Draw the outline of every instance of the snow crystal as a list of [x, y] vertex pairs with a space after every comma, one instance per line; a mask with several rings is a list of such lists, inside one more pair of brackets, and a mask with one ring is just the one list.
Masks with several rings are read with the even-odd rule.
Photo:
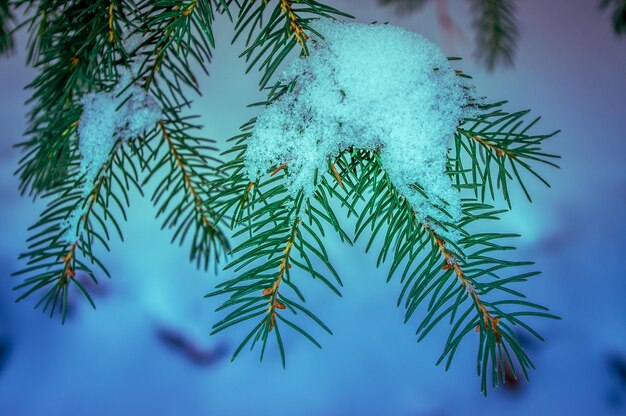
[[[81, 156], [79, 174], [82, 178], [82, 193], [83, 199], [90, 194], [101, 170], [105, 166], [114, 147], [125, 140], [147, 134], [163, 116], [160, 107], [154, 98], [140, 86], [132, 83], [137, 68], [133, 67], [121, 72], [120, 77], [112, 91], [87, 94], [82, 98], [83, 111], [78, 126], [78, 149]], [[75, 242], [79, 233], [78, 226], [87, 206], [78, 206], [69, 216], [61, 226], [65, 231], [63, 238], [68, 243]]]
[[[460, 196], [446, 173], [448, 145], [460, 120], [467, 115], [470, 98], [462, 83], [439, 48], [420, 35], [391, 25], [369, 25], [320, 19], [313, 27], [324, 37], [309, 42], [309, 55], [292, 61], [278, 79], [285, 84], [296, 78], [295, 88], [271, 104], [258, 116], [254, 132], [248, 141], [245, 162], [247, 173], [253, 181], [272, 167], [286, 163], [288, 167], [287, 189], [293, 196], [303, 190], [306, 198], [310, 197], [315, 189], [314, 176], [316, 170], [325, 171], [328, 159], [351, 147], [379, 150], [385, 168], [394, 184], [415, 210], [420, 220], [452, 239], [456, 238], [439, 227], [434, 223], [459, 221], [461, 214]], [[416, 189], [415, 184], [419, 184], [421, 191]]]

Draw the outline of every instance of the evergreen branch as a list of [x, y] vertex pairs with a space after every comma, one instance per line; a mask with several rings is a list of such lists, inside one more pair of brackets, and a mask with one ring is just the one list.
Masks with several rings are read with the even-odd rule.
[[146, 0], [139, 4], [139, 19], [142, 23], [138, 32], [144, 37], [142, 48], [145, 52], [142, 75], [146, 78], [146, 88], [151, 87], [158, 73], [165, 72], [161, 80], [176, 100], [178, 106], [185, 103], [184, 94], [181, 88], [181, 84], [189, 87], [200, 93], [196, 77], [190, 70], [191, 59], [198, 63], [201, 69], [208, 74], [206, 66], [212, 60], [212, 50], [215, 46], [215, 42], [212, 27], [215, 14], [211, 0], [195, 0], [184, 2], [169, 0], [155, 2]]
[[511, 0], [472, 0], [472, 8], [474, 15], [474, 26], [476, 30], [476, 41], [477, 45], [476, 54], [478, 58], [484, 61], [488, 69], [492, 69], [500, 63], [507, 65], [512, 65], [517, 40], [518, 32], [517, 23], [515, 15], [515, 3]]
[[457, 256], [447, 249], [445, 241], [441, 237], [436, 234], [432, 228], [425, 226], [426, 231], [429, 233], [444, 259], [445, 263], [441, 270], [452, 269], [456, 277], [465, 289], [468, 297], [470, 297], [480, 314], [483, 325], [476, 329], [485, 328], [491, 332], [497, 344], [500, 344], [502, 336], [498, 326], [500, 318], [492, 316], [480, 298], [473, 283], [466, 278]]
[[263, 22], [270, 0], [257, 1], [253, 0], [247, 0], [242, 3], [237, 18], [233, 42], [246, 32], [246, 48], [241, 55], [249, 63], [246, 73], [250, 71], [257, 65], [263, 73], [259, 87], [264, 88], [271, 79], [276, 70], [297, 44], [300, 46], [302, 54], [308, 54], [307, 40], [309, 36], [306, 32], [318, 34], [310, 27], [310, 22], [322, 17], [333, 18], [340, 16], [352, 18], [353, 17], [337, 9], [313, 0], [292, 1], [288, 0], [277, 0], [273, 9], [268, 11], [269, 17], [267, 23]]
[[294, 222], [291, 233], [287, 239], [283, 252], [284, 252], [280, 262], [279, 271], [271, 287], [263, 289], [262, 295], [268, 297], [267, 316], [266, 318], [269, 322], [269, 331], [271, 332], [275, 324], [277, 312], [276, 309], [284, 310], [286, 307], [283, 303], [278, 300], [279, 296], [279, 289], [288, 268], [292, 268], [289, 262], [293, 246], [297, 237], [298, 228], [301, 220], [298, 220]]
[[296, 14], [292, 6], [292, 1], [288, 0], [279, 0], [281, 10], [285, 16], [286, 15], [289, 20], [289, 26], [290, 36], [294, 36], [302, 48], [305, 55], [307, 54], [305, 42], [308, 40], [308, 35], [304, 31], [303, 26], [299, 22], [299, 18]]
[[[504, 102], [480, 106], [480, 113], [475, 117], [464, 121], [455, 134], [455, 154], [451, 161], [451, 172], [459, 188], [468, 187], [474, 189], [474, 195], [484, 202], [487, 196], [494, 200], [496, 188], [500, 190], [510, 208], [511, 204], [508, 182], [515, 180], [524, 192], [528, 200], [532, 200], [520, 172], [526, 171], [549, 187], [548, 182], [537, 172], [535, 164], [542, 164], [554, 167], [558, 167], [552, 160], [560, 158], [543, 150], [546, 141], [560, 131], [547, 134], [539, 134], [530, 132], [541, 118], [536, 118], [529, 122], [524, 118], [530, 111], [521, 111], [510, 113], [501, 109]], [[465, 168], [468, 163], [472, 168]]]
[[[302, 335], [319, 348], [322, 347], [309, 332], [287, 318], [281, 311], [290, 312], [296, 315], [300, 312], [330, 333], [330, 329], [311, 312], [302, 306], [304, 297], [290, 275], [292, 265], [306, 272], [340, 295], [336, 285], [320, 272], [320, 267], [314, 264], [314, 259], [320, 261], [328, 270], [338, 285], [342, 284], [328, 257], [322, 241], [316, 234], [324, 233], [321, 221], [335, 224], [336, 220], [324, 191], [329, 188], [328, 182], [321, 180], [317, 190], [310, 200], [305, 200], [302, 191], [296, 198], [286, 193], [283, 182], [288, 175], [288, 164], [283, 164], [273, 169], [267, 181], [254, 180], [254, 193], [250, 193], [251, 187], [242, 176], [237, 192], [226, 192], [224, 205], [227, 210], [240, 210], [235, 225], [238, 229], [234, 236], [249, 234], [249, 238], [232, 251], [234, 259], [225, 269], [233, 269], [238, 275], [217, 286], [217, 290], [206, 296], [212, 296], [229, 294], [230, 298], [217, 309], [234, 308], [226, 317], [214, 325], [213, 334], [245, 321], [261, 317], [261, 322], [254, 326], [233, 355], [233, 360], [249, 342], [253, 349], [257, 342], [261, 342], [261, 360], [264, 354], [269, 334], [274, 330], [284, 366], [285, 362], [284, 347], [278, 326], [281, 322]], [[236, 160], [242, 164], [243, 151]], [[233, 169], [233, 163], [227, 164], [224, 169]], [[242, 205], [246, 206], [247, 210], [241, 210]], [[299, 301], [293, 300], [294, 295]]]
[[[14, 289], [23, 291], [16, 301], [21, 301], [35, 292], [45, 291], [35, 307], [42, 306], [45, 313], [48, 309], [51, 318], [55, 312], [60, 312], [63, 322], [66, 318], [69, 283], [73, 283], [95, 309], [95, 304], [83, 286], [75, 278], [77, 272], [81, 271], [89, 275], [92, 281], [98, 284], [94, 271], [88, 262], [96, 266], [109, 277], [108, 272], [94, 251], [94, 243], [99, 243], [104, 249], [109, 250], [107, 242], [110, 238], [107, 222], [114, 227], [122, 239], [121, 229], [113, 212], [114, 207], [126, 218], [124, 205], [128, 205], [128, 193], [131, 184], [138, 188], [138, 177], [134, 175], [135, 167], [126, 171], [133, 161], [123, 148], [119, 141], [111, 151], [110, 155], [94, 183], [90, 192], [84, 193], [80, 189], [85, 186], [81, 177], [77, 180], [67, 179], [48, 196], [52, 199], [38, 221], [31, 229], [34, 235], [30, 237], [28, 251], [20, 255], [20, 259], [26, 259], [26, 267], [13, 275], [27, 275], [22, 283], [17, 285]], [[72, 237], [72, 217], [79, 215], [75, 229], [78, 234]], [[77, 167], [73, 164], [69, 166], [74, 173]], [[125, 203], [117, 196], [117, 192], [121, 193]]]
[[[139, 51], [144, 55], [139, 77], [144, 77], [146, 87], [159, 102], [168, 119], [159, 124], [162, 140], [155, 148], [149, 150], [149, 156], [143, 165], [150, 171], [143, 184], [148, 183], [162, 169], [168, 169], [156, 188], [152, 200], [158, 207], [157, 216], [164, 215], [163, 228], [175, 228], [171, 241], [178, 241], [181, 245], [189, 238], [191, 242], [190, 259], [206, 269], [213, 258], [217, 262], [229, 248], [229, 243], [219, 227], [220, 220], [209, 204], [204, 204], [201, 192], [207, 190], [211, 181], [218, 178], [218, 172], [210, 166], [217, 159], [210, 154], [216, 151], [213, 141], [192, 136], [189, 131], [196, 128], [188, 121], [191, 117], [183, 116], [181, 109], [191, 103], [186, 97], [185, 86], [200, 94], [197, 78], [190, 69], [192, 60], [199, 64], [203, 71], [208, 74], [206, 66], [210, 61], [215, 43], [212, 28], [215, 12], [213, 2], [209, 0], [194, 0], [183, 2], [169, 0], [156, 2], [147, 1], [141, 2], [139, 15], [142, 22], [138, 32], [143, 38]], [[215, 1], [219, 12], [228, 12], [229, 1]]]
[[202, 190], [208, 187], [209, 178], [215, 175], [215, 170], [210, 165], [215, 159], [207, 154], [216, 151], [212, 141], [191, 136], [189, 132], [194, 127], [185, 120], [178, 117], [175, 113], [169, 112], [167, 120], [159, 122], [159, 129], [163, 139], [150, 155], [145, 163], [149, 173], [143, 183], [145, 185], [165, 169], [164, 175], [156, 187], [151, 200], [158, 208], [157, 216], [164, 216], [162, 228], [176, 228], [171, 241], [177, 241], [182, 245], [187, 238], [191, 238], [190, 260], [195, 261], [197, 266], [207, 268], [212, 258], [216, 263], [229, 248], [229, 244], [223, 232], [219, 227], [219, 219], [214, 219], [215, 214], [209, 205], [203, 203]]
[[[391, 183], [376, 152], [352, 150], [349, 157], [337, 158], [341, 176], [350, 187], [349, 193], [355, 202], [351, 205], [359, 212], [356, 227], [357, 239], [367, 227], [372, 232], [366, 250], [370, 248], [378, 235], [384, 235], [377, 264], [384, 262], [389, 254], [393, 259], [387, 280], [403, 268], [400, 280], [403, 286], [397, 305], [404, 301], [406, 322], [422, 307], [425, 314], [417, 330], [418, 340], [422, 339], [440, 322], [448, 316], [452, 329], [438, 363], [446, 359], [448, 368], [461, 341], [474, 329], [480, 333], [478, 372], [482, 377], [482, 390], [485, 394], [488, 374], [487, 365], [491, 362], [493, 386], [503, 382], [503, 362], [508, 363], [513, 369], [512, 360], [514, 356], [519, 363], [527, 379], [532, 364], [522, 349], [512, 327], [519, 326], [542, 340], [533, 329], [519, 319], [520, 316], [557, 317], [546, 313], [547, 309], [532, 303], [515, 299], [524, 296], [511, 288], [510, 284], [523, 282], [537, 273], [524, 273], [503, 280], [495, 274], [500, 270], [525, 266], [529, 262], [511, 262], [489, 257], [487, 253], [512, 249], [512, 247], [497, 245], [496, 240], [510, 236], [499, 234], [473, 234], [463, 233], [458, 245], [453, 245], [434, 231], [427, 221], [420, 223], [416, 212]], [[467, 200], [464, 205], [465, 219], [458, 225], [446, 224], [462, 230], [474, 221], [496, 218], [498, 211], [489, 211], [490, 207]], [[483, 295], [495, 290], [512, 297], [490, 302], [484, 300]], [[505, 311], [500, 305], [528, 307], [525, 311]], [[463, 310], [466, 298], [470, 300], [472, 306]], [[451, 274], [455, 276], [456, 283], [448, 281]], [[372, 195], [365, 201], [362, 195]], [[363, 201], [361, 209], [356, 201]]]
[[121, 45], [109, 41], [112, 30], [114, 39], [122, 38], [119, 20], [125, 22], [124, 10], [132, 7], [128, 1], [114, 0], [117, 5], [113, 20], [110, 0], [75, 0], [70, 2], [52, 1], [41, 2], [25, 1], [17, 2], [17, 6], [27, 4], [29, 9], [36, 6], [36, 11], [23, 24], [29, 26], [30, 35], [28, 61], [40, 72], [28, 87], [34, 90], [32, 97], [29, 101], [34, 103], [29, 118], [28, 139], [18, 145], [25, 153], [16, 172], [20, 179], [20, 190], [33, 196], [52, 189], [63, 181], [68, 172], [70, 142], [75, 136], [75, 125], [80, 113], [80, 99], [85, 93], [106, 89], [108, 81], [116, 77], [116, 63], [124, 63], [129, 57]]
[[626, 36], [626, 0], [602, 0], [600, 7], [603, 9], [612, 9], [612, 16], [611, 14], [615, 34], [619, 36]]

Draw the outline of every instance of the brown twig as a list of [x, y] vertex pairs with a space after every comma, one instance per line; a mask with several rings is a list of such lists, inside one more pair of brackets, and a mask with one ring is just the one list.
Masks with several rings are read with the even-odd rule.
[[488, 141], [480, 136], [470, 135], [469, 137], [475, 141], [481, 144], [485, 147], [489, 149], [494, 151], [498, 157], [503, 157], [504, 155], [508, 156], [512, 158], [516, 158], [517, 156], [516, 154], [507, 149], [499, 147], [495, 144]]
[[197, 211], [201, 215], [203, 226], [213, 228], [214, 226], [208, 219], [201, 200], [197, 192], [184, 163], [165, 127], [164, 122], [160, 121], [158, 124], [165, 139], [168, 143], [170, 152], [175, 160], [177, 165], [181, 171], [185, 185], [192, 197]]
[[292, 233], [288, 238], [283, 252], [283, 256], [280, 262], [279, 272], [272, 285], [262, 291], [262, 296], [269, 296], [267, 315], [267, 319], [269, 319], [269, 330], [271, 331], [275, 325], [276, 315], [276, 309], [284, 309], [286, 308], [284, 304], [278, 300], [279, 288], [286, 272], [291, 267], [289, 263], [290, 254], [297, 236], [297, 232], [300, 221], [299, 219], [294, 225]]
[[297, 41], [306, 53], [305, 44], [306, 40], [308, 39], [308, 35], [304, 31], [298, 17], [293, 10], [292, 1], [288, 0], [279, 0], [281, 10], [285, 16], [289, 19], [289, 28], [290, 32], [294, 35]]
[[109, 29], [109, 42], [113, 44], [115, 44], [114, 30], [114, 3], [112, 0], [109, 7], [108, 25]]
[[[443, 267], [443, 270], [453, 269], [454, 273], [461, 283], [462, 286], [466, 288], [467, 295], [471, 298], [481, 315], [483, 321], [484, 327], [492, 332], [498, 345], [501, 341], [502, 336], [498, 326], [500, 317], [492, 316], [480, 298], [472, 282], [464, 276], [465, 274], [460, 265], [457, 256], [448, 250], [444, 241], [431, 227], [424, 225], [425, 229], [433, 239], [435, 244], [444, 258], [446, 263]], [[476, 331], [480, 331], [480, 325], [477, 325]]]

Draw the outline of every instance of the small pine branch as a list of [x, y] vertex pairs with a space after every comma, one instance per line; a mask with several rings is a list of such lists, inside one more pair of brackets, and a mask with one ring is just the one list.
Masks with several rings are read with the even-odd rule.
[[212, 58], [212, 49], [216, 46], [212, 27], [216, 11], [213, 2], [209, 0], [193, 0], [184, 2], [168, 0], [157, 2], [146, 0], [139, 3], [137, 20], [139, 23], [136, 35], [142, 38], [142, 46], [141, 50], [144, 58], [141, 76], [146, 78], [148, 87], [155, 83], [156, 76], [160, 75], [159, 80], [163, 85], [156, 86], [162, 94], [169, 93], [175, 100], [175, 105], [180, 106], [188, 104], [184, 98], [183, 85], [192, 89], [200, 95], [198, 82], [195, 76], [191, 71], [191, 63], [196, 62], [203, 71], [208, 74], [207, 66]]
[[[128, 59], [128, 54], [115, 39], [122, 38], [121, 26], [125, 20], [124, 10], [131, 10], [131, 2], [125, 1], [98, 0], [94, 1], [79, 0], [67, 2], [43, 2], [25, 1], [17, 2], [17, 6], [26, 6], [26, 13], [33, 12], [22, 24], [29, 27], [30, 34], [28, 60], [39, 73], [27, 87], [34, 92], [29, 102], [33, 104], [29, 119], [28, 140], [16, 145], [25, 153], [16, 172], [20, 179], [20, 190], [35, 197], [52, 189], [63, 182], [68, 172], [68, 166], [71, 162], [69, 150], [75, 134], [75, 127], [81, 111], [80, 99], [86, 93], [105, 89], [110, 79], [115, 79], [117, 74], [116, 67]], [[111, 15], [110, 8], [113, 3], [117, 5]]]
[[[240, 229], [233, 236], [250, 234], [249, 238], [231, 252], [236, 257], [225, 269], [233, 269], [238, 275], [217, 286], [217, 290], [206, 296], [229, 295], [228, 299], [217, 310], [231, 309], [230, 313], [214, 325], [212, 333], [218, 333], [237, 324], [251, 320], [259, 320], [232, 355], [234, 360], [244, 347], [250, 343], [251, 350], [257, 343], [261, 343], [261, 359], [263, 359], [270, 333], [274, 332], [283, 364], [285, 366], [285, 351], [279, 328], [280, 324], [298, 332], [319, 348], [321, 344], [300, 324], [293, 321], [299, 314], [313, 321], [328, 333], [333, 333], [318, 317], [303, 306], [305, 297], [292, 277], [292, 265], [307, 273], [313, 278], [322, 282], [337, 295], [341, 296], [338, 288], [342, 283], [330, 260], [319, 235], [324, 233], [322, 222], [333, 221], [334, 216], [324, 193], [317, 193], [313, 201], [305, 201], [302, 193], [293, 201], [278, 176], [265, 182], [255, 181], [254, 192], [244, 190], [243, 203], [254, 208], [239, 218]], [[321, 273], [317, 261], [325, 266], [332, 279]], [[282, 166], [273, 170], [275, 176], [280, 172], [285, 176], [288, 168]], [[286, 312], [293, 314], [287, 319]]]
[[[308, 54], [307, 41], [309, 37], [308, 33], [315, 33], [309, 24], [315, 20], [323, 17], [332, 18], [341, 16], [353, 17], [337, 9], [313, 0], [292, 1], [288, 0], [253, 0], [243, 2], [236, 19], [234, 42], [242, 35], [246, 37], [246, 48], [240, 56], [248, 62], [247, 73], [257, 66], [263, 73], [260, 83], [261, 88], [265, 88], [279, 66], [297, 45], [301, 48], [302, 55]], [[269, 13], [268, 22], [263, 22]], [[270, 4], [274, 4], [273, 9]]]
[[549, 187], [548, 182], [537, 171], [535, 165], [541, 164], [559, 168], [553, 161], [559, 157], [542, 150], [547, 140], [555, 136], [559, 131], [546, 134], [533, 134], [533, 129], [539, 121], [539, 117], [529, 121], [525, 120], [530, 111], [509, 112], [502, 109], [505, 102], [492, 103], [478, 106], [479, 114], [471, 119], [466, 119], [455, 133], [455, 154], [452, 168], [457, 188], [470, 188], [474, 190], [474, 195], [484, 202], [488, 196], [492, 201], [496, 195], [496, 191], [500, 190], [507, 204], [511, 207], [509, 188], [509, 182], [516, 181], [530, 202], [532, 200], [522, 175], [525, 171]]
[[182, 245], [187, 240], [191, 241], [190, 260], [207, 269], [210, 263], [216, 264], [229, 248], [229, 244], [212, 209], [203, 203], [204, 193], [213, 179], [217, 179], [216, 172], [211, 166], [220, 162], [213, 154], [217, 152], [213, 140], [197, 137], [192, 133], [200, 127], [192, 124], [193, 116], [184, 115], [182, 109], [191, 104], [184, 87], [190, 88], [200, 95], [197, 79], [190, 68], [193, 60], [208, 74], [206, 67], [211, 60], [215, 43], [212, 27], [216, 12], [228, 12], [229, 1], [192, 0], [182, 4], [178, 1], [144, 2], [140, 4], [138, 21], [142, 22], [135, 35], [142, 39], [136, 53], [142, 57], [138, 78], [143, 78], [145, 86], [159, 102], [166, 118], [159, 126], [160, 136], [155, 147], [150, 145], [156, 138], [146, 141], [147, 150], [142, 166], [149, 172], [142, 185], [148, 185], [156, 176], [161, 176], [153, 194], [152, 200], [158, 208], [157, 216], [164, 216], [162, 228], [175, 228], [171, 242], [177, 241]]
[[[109, 277], [108, 271], [97, 256], [96, 249], [98, 245], [109, 251], [108, 241], [111, 237], [109, 229], [113, 228], [122, 240], [123, 236], [120, 225], [116, 218], [119, 214], [126, 220], [125, 208], [129, 205], [128, 192], [133, 188], [139, 189], [137, 168], [132, 166], [133, 158], [119, 141], [111, 151], [108, 161], [102, 168], [88, 194], [81, 191], [84, 186], [82, 178], [70, 179], [78, 174], [70, 176], [46, 198], [52, 199], [38, 221], [30, 229], [33, 234], [28, 240], [28, 251], [19, 256], [26, 261], [26, 267], [13, 275], [24, 276], [24, 281], [14, 289], [22, 292], [16, 301], [20, 301], [37, 292], [44, 292], [35, 307], [41, 306], [44, 312], [48, 311], [51, 317], [58, 311], [65, 320], [67, 309], [68, 288], [73, 283], [95, 309], [93, 301], [85, 289], [76, 278], [76, 273], [81, 272], [88, 274], [94, 283], [98, 283], [93, 267], [94, 265]], [[66, 222], [77, 212], [82, 212], [78, 225], [78, 235], [70, 241]], [[77, 172], [78, 166], [74, 162], [69, 167], [72, 172]]]
[[[65, 292], [77, 269], [85, 271], [95, 280], [95, 274], [82, 259], [86, 258], [107, 273], [91, 246], [98, 243], [108, 250], [109, 228], [113, 227], [122, 235], [120, 226], [109, 208], [109, 201], [114, 201], [125, 217], [123, 206], [130, 202], [127, 194], [129, 182], [141, 190], [152, 179], [159, 178], [153, 199], [163, 217], [163, 227], [175, 227], [173, 241], [190, 242], [190, 259], [203, 267], [223, 256], [228, 243], [217, 222], [212, 220], [213, 212], [202, 203], [205, 188], [215, 172], [210, 163], [216, 163], [212, 141], [193, 136], [192, 117], [182, 114], [181, 107], [190, 104], [182, 85], [195, 87], [195, 77], [188, 68], [190, 57], [207, 64], [213, 43], [210, 25], [213, 18], [213, 3], [202, 1], [190, 2], [182, 12], [178, 6], [149, 2], [137, 5], [133, 1], [103, 0], [95, 2], [76, 1], [70, 2], [30, 2], [28, 6], [36, 9], [28, 21], [32, 32], [29, 59], [40, 73], [31, 86], [36, 92], [29, 140], [21, 145], [27, 152], [20, 164], [21, 188], [36, 196], [47, 190], [46, 196], [53, 199], [49, 204], [57, 210], [52, 216], [47, 208], [35, 228], [46, 226], [46, 233], [21, 257], [27, 259], [27, 268], [17, 273], [28, 277], [18, 288], [26, 290], [20, 299], [49, 286], [48, 297]], [[131, 85], [143, 85], [158, 102], [166, 118], [147, 137], [119, 138], [110, 159], [104, 166], [89, 203], [79, 189], [91, 185], [81, 182], [77, 161], [83, 156], [77, 151], [78, 127], [82, 112], [82, 98], [86, 93], [112, 90], [120, 80], [118, 73], [122, 69], [135, 75]], [[81, 207], [87, 207], [76, 241], [67, 241], [63, 223]], [[120, 156], [126, 161], [115, 174], [109, 172]], [[55, 284], [50, 276], [61, 262], [63, 267]], [[64, 297], [55, 307], [65, 315], [66, 301]], [[156, 35], [162, 29], [165, 39]], [[50, 249], [39, 252], [47, 244]], [[141, 181], [142, 172], [148, 175]], [[180, 70], [180, 62], [187, 64]]]
[[159, 122], [160, 137], [158, 143], [148, 158], [149, 174], [142, 183], [143, 187], [156, 177], [161, 176], [151, 199], [158, 208], [157, 216], [164, 216], [162, 228], [176, 228], [172, 238], [172, 242], [178, 241], [181, 245], [189, 238], [191, 239], [190, 260], [196, 262], [197, 267], [203, 266], [206, 270], [210, 263], [215, 263], [224, 256], [224, 250], [229, 250], [229, 244], [223, 232], [214, 218], [215, 214], [209, 205], [203, 204], [203, 193], [216, 171], [210, 166], [216, 161], [210, 154], [216, 152], [213, 141], [192, 136], [191, 131], [197, 128], [187, 119], [179, 118], [171, 112], [169, 119]]
[[[496, 218], [501, 211], [494, 211], [490, 206], [467, 200], [464, 205], [465, 218], [457, 226], [463, 235], [457, 246], [453, 245], [435, 232], [430, 226], [419, 222], [416, 213], [390, 181], [376, 152], [354, 151], [338, 159], [339, 172], [351, 189], [354, 209], [360, 212], [356, 226], [356, 239], [369, 229], [371, 233], [366, 249], [370, 250], [378, 235], [383, 239], [377, 262], [379, 266], [390, 256], [392, 260], [387, 280], [391, 280], [394, 274], [402, 272], [400, 280], [403, 287], [398, 300], [398, 306], [404, 303], [406, 323], [419, 311], [425, 315], [417, 328], [418, 341], [423, 339], [436, 325], [448, 318], [452, 329], [438, 363], [445, 361], [447, 370], [462, 339], [474, 331], [480, 332], [478, 363], [478, 373], [481, 377], [482, 392], [487, 393], [487, 379], [491, 373], [493, 386], [503, 382], [504, 360], [513, 368], [513, 357], [518, 362], [526, 378], [532, 363], [523, 351], [513, 328], [520, 327], [543, 340], [533, 329], [519, 319], [522, 315], [556, 319], [542, 306], [518, 299], [525, 296], [509, 286], [525, 281], [539, 273], [526, 272], [505, 278], [499, 277], [498, 272], [529, 266], [530, 262], [513, 262], [491, 257], [488, 253], [512, 250], [511, 246], [502, 246], [496, 241], [513, 236], [493, 233], [470, 234], [464, 230], [470, 223]], [[498, 301], [486, 302], [484, 295], [493, 294], [499, 292]], [[360, 210], [358, 202], [362, 201], [362, 195], [371, 195], [370, 199], [362, 202]], [[507, 312], [504, 306], [525, 308]], [[487, 372], [489, 362], [492, 370]]]
[[[420, 341], [436, 326], [448, 319], [451, 331], [438, 362], [449, 367], [462, 340], [478, 331], [478, 349], [477, 368], [485, 395], [490, 375], [494, 386], [504, 382], [504, 368], [519, 365], [525, 378], [533, 365], [519, 343], [517, 332], [520, 328], [542, 339], [522, 318], [527, 316], [559, 319], [542, 306], [527, 301], [514, 286], [536, 276], [537, 272], [521, 270], [533, 263], [509, 261], [495, 256], [514, 247], [497, 243], [514, 235], [493, 233], [470, 233], [467, 228], [475, 222], [496, 219], [503, 212], [485, 203], [487, 196], [495, 200], [497, 191], [510, 203], [508, 182], [514, 178], [525, 191], [524, 178], [519, 174], [520, 166], [541, 179], [532, 166], [539, 163], [557, 166], [550, 160], [556, 157], [541, 151], [546, 140], [554, 135], [530, 133], [538, 120], [525, 122], [526, 112], [509, 113], [501, 109], [503, 102], [490, 105], [476, 104], [476, 117], [462, 121], [455, 134], [455, 145], [448, 159], [449, 175], [461, 192], [474, 194], [463, 202], [463, 219], [457, 223], [435, 223], [430, 217], [423, 220], [391, 182], [377, 151], [349, 147], [328, 163], [327, 171], [317, 173], [315, 192], [308, 201], [286, 195], [285, 181], [289, 176], [289, 163], [268, 167], [267, 177], [250, 181], [245, 174], [246, 142], [254, 129], [255, 119], [245, 124], [240, 135], [233, 138], [234, 146], [225, 153], [233, 158], [221, 167], [224, 179], [215, 184], [209, 204], [220, 207], [221, 216], [230, 218], [236, 236], [247, 235], [248, 240], [233, 250], [234, 259], [229, 266], [237, 275], [207, 296], [224, 295], [230, 296], [218, 310], [228, 308], [233, 310], [213, 328], [216, 333], [245, 321], [260, 319], [236, 350], [233, 359], [247, 345], [261, 342], [261, 358], [264, 353], [269, 335], [283, 316], [280, 312], [284, 307], [294, 313], [280, 289], [287, 276], [295, 292], [298, 285], [288, 266], [302, 264], [313, 277], [320, 278], [319, 273], [310, 263], [293, 258], [292, 246], [306, 242], [303, 231], [309, 225], [316, 224], [310, 235], [324, 236], [326, 227], [336, 230], [344, 241], [351, 243], [351, 238], [342, 228], [336, 214], [338, 206], [345, 211], [346, 217], [356, 216], [354, 240], [369, 234], [366, 252], [379, 242], [378, 267], [390, 259], [391, 264], [387, 280], [400, 273], [402, 287], [397, 306], [404, 305], [406, 322], [418, 314], [423, 316], [416, 332]], [[293, 85], [277, 85], [269, 89], [268, 100], [256, 105], [267, 106], [286, 93], [294, 93]], [[315, 252], [329, 271], [333, 268], [318, 236]], [[455, 232], [460, 236], [456, 244], [437, 233], [436, 229]], [[276, 327], [277, 344], [284, 364], [284, 344]], [[299, 326], [295, 329], [319, 345], [306, 330]], [[332, 282], [324, 278], [324, 282], [333, 290]], [[498, 175], [494, 185], [491, 175]], [[301, 214], [308, 214], [308, 222]]]

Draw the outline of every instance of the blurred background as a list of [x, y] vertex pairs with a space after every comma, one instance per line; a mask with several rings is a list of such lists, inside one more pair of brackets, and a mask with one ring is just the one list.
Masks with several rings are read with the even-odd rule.
[[[448, 373], [435, 365], [449, 329], [443, 325], [420, 344], [416, 344], [413, 325], [403, 325], [403, 311], [394, 305], [400, 288], [396, 281], [385, 284], [386, 269], [375, 269], [375, 256], [363, 254], [363, 243], [351, 248], [330, 235], [324, 240], [345, 285], [341, 299], [316, 284], [307, 288], [309, 305], [331, 328], [335, 335], [318, 334], [324, 350], [318, 350], [300, 336], [286, 333], [287, 369], [282, 370], [275, 347], [261, 364], [256, 353], [241, 355], [233, 364], [228, 360], [241, 338], [243, 328], [209, 337], [218, 300], [202, 299], [227, 273], [200, 272], [187, 262], [187, 248], [169, 245], [170, 233], [161, 231], [150, 201], [135, 194], [125, 229], [125, 243], [115, 240], [104, 260], [113, 277], [92, 289], [98, 308], [94, 312], [80, 296], [72, 301], [70, 316], [64, 326], [33, 309], [33, 300], [14, 304], [16, 279], [9, 274], [23, 266], [15, 259], [26, 247], [27, 229], [42, 211], [42, 202], [19, 196], [17, 179], [12, 175], [20, 155], [12, 146], [21, 140], [26, 124], [28, 91], [22, 89], [35, 75], [25, 64], [25, 34], [18, 35], [16, 54], [0, 60], [0, 331], [0, 415], [119, 415], [134, 414], [175, 415], [429, 415], [626, 414], [626, 224], [624, 213], [626, 205], [626, 105], [626, 38], [616, 36], [608, 13], [600, 10], [598, 0], [528, 0], [518, 2], [517, 13], [519, 35], [514, 66], [499, 66], [489, 72], [482, 61], [472, 59], [475, 47], [468, 1], [424, 2], [424, 7], [403, 7], [411, 1], [333, 0], [326, 2], [354, 15], [359, 22], [386, 21], [420, 33], [441, 46], [447, 55], [467, 57], [458, 66], [473, 76], [479, 92], [494, 101], [507, 99], [510, 110], [530, 108], [543, 118], [537, 129], [544, 131], [563, 130], [548, 146], [549, 152], [562, 155], [561, 169], [543, 170], [553, 189], [528, 181], [535, 200], [532, 204], [516, 193], [513, 209], [497, 227], [523, 235], [513, 259], [533, 259], [544, 274], [523, 287], [533, 301], [549, 306], [563, 321], [538, 321], [536, 327], [547, 341], [522, 340], [537, 368], [529, 382], [510, 383], [482, 397], [475, 371], [475, 342], [466, 340]], [[206, 136], [216, 139], [221, 147], [257, 110], [245, 106], [264, 97], [257, 89], [258, 74], [244, 75], [245, 64], [237, 58], [242, 45], [230, 45], [232, 24], [223, 16], [216, 25], [217, 46], [210, 76], [201, 80], [203, 95], [195, 100], [194, 111], [201, 114]]]

